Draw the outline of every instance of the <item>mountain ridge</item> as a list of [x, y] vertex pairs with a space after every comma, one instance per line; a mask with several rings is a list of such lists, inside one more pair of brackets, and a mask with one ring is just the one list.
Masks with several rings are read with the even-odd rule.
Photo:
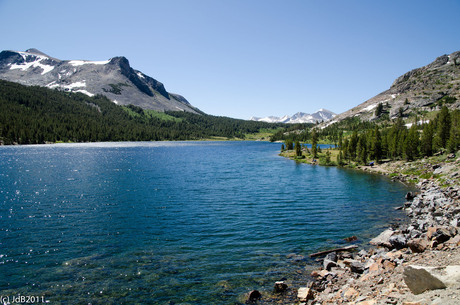
[[[460, 50], [447, 55], [443, 55], [438, 57], [432, 62], [424, 66], [408, 71], [394, 80], [390, 88], [380, 93], [360, 104], [338, 115], [332, 120], [324, 124], [323, 127], [351, 117], [358, 117], [364, 121], [371, 121], [379, 119], [385, 112], [390, 120], [399, 116], [407, 116], [414, 112], [418, 114], [440, 109], [444, 105], [452, 109], [456, 109], [460, 108]], [[381, 103], [380, 111], [376, 111]]]
[[102, 94], [116, 104], [125, 105], [132, 104], [141, 108], [159, 111], [186, 111], [194, 113], [203, 113], [193, 106], [181, 95], [169, 93], [161, 82], [131, 67], [127, 58], [122, 56], [113, 57], [105, 61], [75, 60], [61, 60], [50, 56], [36, 49], [32, 48], [25, 51], [19, 51], [7, 50], [0, 52], [0, 79], [15, 82], [29, 86], [34, 85], [67, 91], [78, 92], [91, 96]]

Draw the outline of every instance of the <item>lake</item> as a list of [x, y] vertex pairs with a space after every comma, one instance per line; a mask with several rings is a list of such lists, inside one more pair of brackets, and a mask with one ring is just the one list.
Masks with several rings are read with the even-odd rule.
[[290, 279], [314, 262], [306, 258], [312, 252], [344, 244], [343, 238], [356, 235], [362, 244], [403, 213], [393, 208], [401, 205], [408, 187], [384, 177], [333, 167], [324, 167], [301, 164], [278, 156], [281, 144], [262, 142], [123, 142], [113, 143], [66, 144], [0, 147], [0, 294], [11, 296], [21, 294], [42, 296], [52, 304], [233, 304], [244, 301], [243, 295], [253, 289], [271, 291], [275, 281], [283, 278]]

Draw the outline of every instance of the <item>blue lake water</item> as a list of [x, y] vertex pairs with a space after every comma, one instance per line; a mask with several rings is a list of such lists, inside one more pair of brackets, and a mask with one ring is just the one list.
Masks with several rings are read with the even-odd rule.
[[343, 238], [356, 234], [363, 243], [400, 214], [392, 208], [402, 204], [407, 187], [383, 177], [337, 168], [299, 164], [278, 156], [280, 144], [260, 142], [144, 142], [138, 143], [106, 143], [0, 147], [0, 295], [40, 295], [53, 304], [234, 304], [242, 301], [242, 295], [253, 289], [271, 290], [275, 280], [288, 278], [312, 262], [292, 260], [292, 254], [307, 256], [313, 252], [343, 243]]

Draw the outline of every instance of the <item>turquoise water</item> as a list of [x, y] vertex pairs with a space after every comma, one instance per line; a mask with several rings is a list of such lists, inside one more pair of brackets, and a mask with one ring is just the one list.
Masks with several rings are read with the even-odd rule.
[[288, 278], [311, 261], [306, 260], [291, 260], [292, 253], [305, 256], [320, 249], [340, 244], [343, 238], [354, 235], [365, 241], [400, 214], [392, 208], [401, 204], [407, 188], [384, 177], [342, 169], [299, 164], [278, 156], [280, 144], [257, 142], [156, 142], [150, 143], [111, 143], [0, 147], [0, 295], [40, 295], [53, 304], [234, 304], [241, 301], [243, 294], [253, 289], [270, 290], [277, 279]]

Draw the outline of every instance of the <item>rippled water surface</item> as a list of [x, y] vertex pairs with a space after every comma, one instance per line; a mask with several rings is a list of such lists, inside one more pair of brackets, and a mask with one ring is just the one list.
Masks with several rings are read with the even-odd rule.
[[393, 207], [401, 204], [406, 188], [383, 177], [348, 170], [299, 164], [278, 156], [280, 144], [257, 142], [161, 142], [157, 143], [111, 143], [0, 147], [0, 295], [39, 295], [53, 303], [78, 304], [146, 304], [232, 304], [243, 301], [241, 295], [253, 289], [270, 290], [277, 279], [290, 276], [310, 261], [292, 260], [293, 254], [306, 256], [314, 251], [340, 244], [343, 238], [354, 234], [364, 241], [398, 215]]

